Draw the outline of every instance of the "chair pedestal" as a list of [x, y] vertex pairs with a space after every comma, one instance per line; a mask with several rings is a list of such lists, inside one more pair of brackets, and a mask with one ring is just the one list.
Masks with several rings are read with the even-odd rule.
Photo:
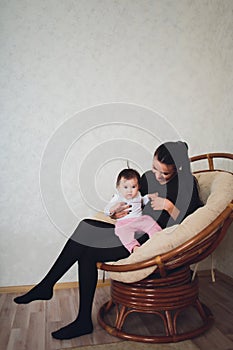
[[[189, 268], [185, 267], [169, 274], [167, 277], [163, 278], [156, 276], [150, 276], [146, 279], [135, 283], [123, 283], [111, 280], [111, 300], [102, 306], [98, 315], [98, 320], [101, 326], [110, 334], [124, 339], [143, 342], [154, 343], [176, 342], [192, 338], [201, 334], [207, 330], [213, 324], [213, 317], [209, 309], [199, 301], [198, 294], [198, 277], [191, 281], [191, 272]], [[146, 314], [153, 314], [158, 316], [150, 327], [150, 331], [153, 327], [153, 335], [149, 335], [134, 334], [135, 330], [130, 330], [130, 321], [128, 316], [133, 313]], [[113, 307], [115, 307], [113, 324], [106, 320], [111, 312]], [[185, 328], [181, 321], [183, 311], [186, 313]], [[192, 316], [195, 316], [195, 322], [192, 322]], [[138, 329], [141, 325], [137, 325]], [[158, 328], [158, 321], [160, 324]], [[163, 330], [161, 331], [161, 325]]]

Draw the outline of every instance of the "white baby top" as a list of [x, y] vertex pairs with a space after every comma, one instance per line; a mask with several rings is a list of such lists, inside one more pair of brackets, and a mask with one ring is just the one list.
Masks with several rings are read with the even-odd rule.
[[124, 202], [133, 207], [130, 208], [131, 212], [129, 214], [117, 220], [122, 220], [135, 217], [138, 217], [142, 215], [142, 206], [146, 205], [149, 201], [149, 199], [147, 195], [146, 195], [142, 197], [139, 191], [137, 196], [131, 199], [127, 199], [123, 197], [118, 193], [114, 194], [112, 198], [109, 203], [108, 203], [104, 209], [104, 211], [105, 215], [109, 216], [113, 214], [114, 213], [110, 213], [110, 208], [115, 204], [118, 202]]

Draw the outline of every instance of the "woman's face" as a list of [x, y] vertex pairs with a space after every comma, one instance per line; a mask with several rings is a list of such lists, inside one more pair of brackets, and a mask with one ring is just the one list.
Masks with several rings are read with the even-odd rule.
[[155, 156], [153, 160], [152, 168], [152, 172], [153, 172], [155, 176], [157, 181], [162, 185], [167, 183], [176, 173], [176, 169], [174, 165], [167, 165], [163, 163], [160, 162], [157, 158], [157, 156]]

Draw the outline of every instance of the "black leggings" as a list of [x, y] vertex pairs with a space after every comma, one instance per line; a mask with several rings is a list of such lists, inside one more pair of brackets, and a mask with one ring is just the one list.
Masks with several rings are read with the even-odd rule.
[[[80, 295], [78, 319], [85, 323], [89, 323], [91, 320], [92, 305], [98, 277], [96, 262], [102, 262], [115, 261], [129, 256], [129, 252], [121, 243], [119, 239], [114, 232], [114, 225], [94, 220], [87, 219], [80, 222], [80, 223], [71, 237], [67, 242], [51, 269], [45, 277], [43, 281], [46, 282], [46, 285], [52, 287], [74, 263], [78, 261], [79, 275], [79, 291]], [[148, 234], [144, 234], [138, 239], [142, 245], [148, 238]]]

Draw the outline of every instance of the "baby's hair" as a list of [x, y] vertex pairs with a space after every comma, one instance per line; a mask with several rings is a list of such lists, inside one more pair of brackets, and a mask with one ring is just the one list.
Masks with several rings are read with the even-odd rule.
[[133, 179], [131, 178], [136, 178], [139, 184], [140, 180], [140, 175], [137, 170], [128, 168], [127, 169], [123, 169], [118, 175], [116, 183], [117, 188], [119, 186], [120, 182], [121, 179], [124, 178], [128, 180]]

